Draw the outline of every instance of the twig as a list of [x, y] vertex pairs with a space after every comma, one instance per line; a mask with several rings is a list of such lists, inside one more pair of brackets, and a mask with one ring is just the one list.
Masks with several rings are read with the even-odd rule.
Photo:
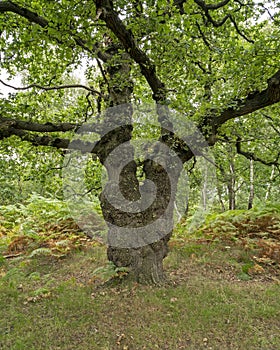
[[17, 257], [23, 254], [24, 253], [15, 253], [13, 254], [3, 255], [2, 254], [3, 258], [8, 259]]
[[17, 90], [21, 91], [23, 90], [27, 90], [32, 88], [36, 88], [47, 91], [56, 90], [58, 90], [70, 88], [81, 88], [96, 94], [101, 95], [101, 93], [100, 92], [89, 87], [81, 84], [75, 84], [61, 85], [49, 87], [50, 86], [42, 86], [38, 84], [33, 84], [23, 87], [16, 87], [9, 84], [1, 80], [0, 79], [0, 83], [7, 87]]

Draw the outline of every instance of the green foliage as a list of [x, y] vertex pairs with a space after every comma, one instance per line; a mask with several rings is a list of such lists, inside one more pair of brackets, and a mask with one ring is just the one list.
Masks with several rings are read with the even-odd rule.
[[93, 272], [93, 276], [95, 276], [102, 279], [102, 280], [107, 281], [113, 278], [122, 278], [128, 273], [128, 269], [124, 267], [116, 267], [112, 262], [108, 262], [105, 266], [103, 266], [96, 268]]
[[29, 256], [31, 258], [37, 256], [48, 255], [46, 256], [51, 255], [52, 255], [52, 250], [48, 248], [38, 248], [34, 250], [33, 250]]
[[[213, 213], [206, 216], [204, 224], [197, 230], [203, 235], [208, 232], [210, 232], [215, 235], [227, 235], [234, 239], [234, 236], [237, 235], [249, 233], [256, 230], [256, 224], [258, 220], [261, 226], [262, 218], [265, 222], [265, 225], [274, 225], [274, 228], [280, 228], [280, 207], [278, 203], [260, 206], [257, 206], [250, 210], [235, 210], [227, 211], [223, 213]], [[273, 221], [274, 218], [275, 224]]]
[[204, 238], [208, 236], [215, 237], [227, 237], [233, 241], [237, 239], [237, 236], [244, 235], [254, 232], [259, 235], [260, 238], [270, 234], [266, 230], [272, 229], [276, 230], [280, 229], [280, 207], [279, 203], [265, 203], [255, 207], [250, 210], [230, 210], [220, 213], [215, 211], [205, 212], [201, 212], [201, 215], [194, 214], [193, 216], [190, 216], [176, 227], [175, 232], [175, 237], [200, 237]]
[[[242, 139], [242, 147], [249, 155], [253, 153], [264, 160], [254, 167], [255, 203], [260, 203], [267, 199], [275, 202], [279, 196], [279, 170], [276, 166], [274, 176], [265, 164], [279, 158], [279, 134], [280, 127], [278, 107], [270, 107], [245, 115], [226, 122], [221, 126], [215, 122], [220, 118], [228, 118], [221, 111], [232, 112], [243, 98], [247, 98], [246, 107], [258, 92], [267, 88], [269, 78], [275, 73], [280, 52], [279, 1], [267, 4], [235, 1], [223, 2], [209, 9], [214, 3], [175, 1], [166, 0], [129, 2], [122, 0], [112, 2], [115, 12], [129, 31], [114, 36], [105, 20], [107, 1], [98, 1], [105, 8], [100, 12], [92, 1], [32, 1], [18, 0], [14, 5], [4, 1], [1, 5], [0, 21], [1, 33], [0, 38], [1, 66], [10, 78], [19, 75], [23, 85], [29, 88], [5, 95], [0, 100], [0, 157], [1, 237], [0, 250], [4, 251], [6, 246], [13, 248], [12, 239], [17, 235], [18, 243], [31, 247], [31, 257], [54, 253], [54, 247], [43, 247], [38, 243], [45, 242], [45, 233], [54, 233], [55, 251], [62, 254], [68, 251], [70, 239], [57, 239], [56, 226], [71, 220], [67, 205], [59, 200], [63, 197], [61, 172], [65, 153], [46, 146], [40, 147], [35, 136], [45, 137], [51, 135], [56, 142], [58, 138], [73, 139], [73, 132], [44, 133], [28, 128], [37, 124], [44, 125], [67, 123], [99, 122], [103, 120], [100, 112], [108, 106], [114, 90], [133, 86], [133, 101], [139, 105], [149, 102], [162, 94], [167, 105], [181, 112], [182, 121], [191, 120], [198, 125], [207, 138], [213, 130], [217, 135], [214, 151], [216, 157], [218, 180], [212, 182], [218, 193], [213, 203], [196, 206], [201, 200], [201, 186], [205, 181], [203, 173], [195, 163], [186, 166], [190, 181], [188, 196], [190, 218], [177, 228], [178, 235], [184, 236], [186, 229], [199, 235], [218, 239], [222, 236], [234, 242], [239, 235], [247, 235], [257, 228], [254, 223], [257, 217], [263, 220], [274, 217], [274, 229], [279, 229], [278, 214], [273, 206], [269, 209], [257, 207], [250, 212], [238, 211], [220, 214], [209, 214], [220, 206], [219, 211], [227, 208], [232, 194], [239, 209], [247, 207], [249, 187], [251, 183], [248, 160], [237, 154], [237, 140]], [[95, 160], [89, 159], [79, 179], [85, 177], [85, 186], [77, 184], [77, 189], [84, 190], [79, 195], [89, 194], [87, 203], [76, 208], [78, 212], [86, 215], [94, 208], [101, 211], [96, 199], [104, 180], [101, 165]], [[149, 126], [150, 121], [141, 116], [138, 121], [144, 120], [145, 127], [141, 129], [136, 125], [133, 131], [134, 138], [160, 138], [159, 128]], [[125, 79], [115, 72], [111, 82], [109, 71], [113, 71], [123, 63], [122, 58], [127, 50], [125, 78], [131, 74], [131, 79]], [[147, 68], [157, 77], [149, 87], [143, 76]], [[99, 271], [105, 276], [115, 276], [118, 271], [110, 265]], [[86, 89], [61, 88], [60, 84], [68, 84], [81, 83], [87, 85]], [[272, 98], [262, 93], [260, 106], [266, 106]], [[18, 6], [27, 8], [13, 13], [10, 8], [5, 13], [4, 6]], [[267, 5], [273, 6], [273, 18], [265, 19]], [[27, 127], [21, 129], [13, 121], [23, 121], [29, 123]], [[268, 236], [258, 221], [258, 235]], [[137, 176], [141, 181], [144, 176], [139, 165]], [[129, 55], [134, 52], [138, 53], [135, 63]], [[5, 139], [12, 128], [16, 136]], [[120, 36], [128, 41], [127, 46], [119, 41]], [[28, 11], [31, 11], [32, 21], [28, 21]], [[190, 255], [197, 247], [189, 247]], [[35, 148], [31, 147], [27, 140], [31, 140]], [[110, 57], [112, 47], [116, 54]], [[140, 49], [148, 58], [143, 59]]]
[[45, 196], [55, 195], [61, 198], [61, 187], [62, 181], [59, 167], [63, 159], [59, 151], [50, 150], [39, 148], [34, 149], [29, 143], [23, 142], [18, 146], [18, 140], [13, 137], [8, 140], [1, 141], [1, 146], [0, 164], [2, 170], [0, 176], [0, 194], [1, 196], [0, 205], [11, 204], [28, 200], [31, 193], [36, 192], [40, 195]]
[[66, 203], [57, 199], [46, 198], [34, 193], [35, 194], [30, 195], [25, 204], [20, 203], [12, 205], [0, 206], [0, 213], [3, 217], [2, 226], [24, 234], [32, 234], [36, 229], [42, 231], [43, 231], [45, 226], [50, 223], [55, 223], [70, 218], [70, 214]]
[[0, 267], [5, 264], [5, 259], [1, 253], [0, 251]]
[[[205, 14], [202, 7], [195, 2], [187, 5], [177, 1], [143, 1], [131, 3], [119, 0], [113, 4], [127, 28], [133, 34], [135, 42], [149, 56], [158, 76], [165, 84], [168, 94], [166, 103], [182, 113], [184, 118], [193, 120], [197, 124], [205, 118], [237, 104], [238, 100], [267, 87], [267, 79], [276, 71], [275, 62], [279, 61], [280, 44], [279, 17], [276, 3], [268, 2], [268, 7], [274, 7], [273, 20], [270, 20], [264, 5], [247, 3], [242, 6], [237, 2], [229, 2], [215, 10], [210, 10], [214, 25]], [[1, 66], [10, 77], [20, 74], [23, 85], [36, 84], [48, 87], [64, 84], [82, 83], [101, 92], [97, 99], [94, 93], [81, 89], [60, 89], [47, 91], [35, 87], [8, 95], [0, 99], [0, 110], [5, 117], [31, 122], [46, 123], [70, 122], [80, 124], [86, 121], [99, 121], [101, 109], [106, 107], [108, 100], [108, 87], [113, 84], [121, 87], [121, 82], [117, 74], [113, 83], [108, 80], [107, 68], [118, 63], [124, 50], [120, 48], [118, 54], [105, 62], [100, 72], [101, 60], [96, 64], [95, 58], [105, 53], [108, 42], [117, 42], [116, 37], [112, 35], [96, 13], [95, 5], [90, 0], [75, 4], [71, 1], [55, 2], [44, 1], [17, 1], [18, 5], [25, 7], [44, 19], [44, 24], [29, 23], [27, 19], [9, 12], [1, 13], [0, 23], [3, 30], [0, 38]], [[227, 185], [230, 177], [229, 168], [230, 159], [235, 163], [237, 208], [246, 208], [248, 193], [248, 162], [237, 155], [233, 148], [237, 135], [245, 138], [244, 145], [247, 151], [254, 152], [267, 161], [277, 158], [279, 139], [279, 121], [277, 105], [227, 123], [220, 128], [221, 137], [215, 147], [216, 160], [223, 173], [217, 170], [222, 199], [226, 207], [228, 200]], [[27, 199], [32, 191], [44, 196], [54, 195], [61, 199], [61, 168], [63, 160], [62, 154], [47, 147], [32, 148], [15, 137], [0, 141], [1, 152], [0, 161], [1, 204], [15, 203]], [[271, 183], [270, 199], [274, 201], [279, 197], [279, 178], [275, 177], [269, 182], [269, 168], [259, 164], [256, 168], [255, 193], [256, 201], [262, 201]], [[137, 65], [131, 62], [130, 71], [133, 82], [133, 100], [139, 105], [152, 100], [151, 90]], [[87, 167], [87, 188], [97, 195], [100, 187], [101, 167], [93, 160]], [[190, 208], [194, 205], [199, 197], [197, 181], [201, 182], [201, 174], [190, 170]], [[133, 135], [139, 138], [147, 135], [157, 138], [160, 132], [150, 127], [139, 132], [136, 125]], [[63, 137], [72, 137], [72, 133], [64, 132]], [[62, 135], [58, 133], [52, 133], [55, 138]]]
[[76, 223], [72, 220], [68, 207], [66, 203], [57, 199], [45, 198], [36, 194], [32, 194], [25, 204], [20, 203], [6, 206], [0, 206], [1, 225], [0, 227], [4, 233], [0, 239], [0, 252], [23, 253], [29, 253], [29, 257], [33, 258], [37, 256], [62, 256], [69, 253], [70, 250], [80, 245], [79, 240], [82, 235], [81, 230]]

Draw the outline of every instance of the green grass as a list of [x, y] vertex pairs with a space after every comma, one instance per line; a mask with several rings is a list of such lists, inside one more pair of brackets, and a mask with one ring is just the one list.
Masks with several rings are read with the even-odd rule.
[[234, 211], [221, 214], [210, 214], [202, 225], [193, 231], [186, 221], [177, 227], [170, 245], [171, 251], [165, 261], [165, 269], [169, 283], [160, 287], [143, 286], [136, 284], [104, 284], [111, 276], [121, 276], [126, 272], [121, 269], [117, 271], [107, 262], [106, 249], [99, 242], [87, 240], [69, 218], [64, 206], [56, 201], [34, 198], [33, 202], [23, 206], [1, 207], [0, 246], [0, 350], [119, 350], [176, 349], [249, 350], [280, 350], [280, 301], [279, 260], [280, 223], [279, 204], [248, 211]]
[[97, 247], [74, 253], [63, 259], [45, 256], [15, 259], [2, 263], [0, 286], [0, 350], [32, 350], [49, 349], [53, 350], [124, 349], [248, 349], [275, 350], [280, 348], [279, 328], [280, 324], [280, 284], [275, 280], [252, 279], [246, 282], [238, 278], [238, 274], [246, 262], [235, 260], [236, 254], [222, 249], [217, 244], [200, 246], [191, 243], [189, 248], [174, 246], [165, 264], [170, 283], [162, 287], [154, 287], [135, 285], [123, 285], [112, 287], [102, 287], [103, 277], [93, 272], [99, 267], [107, 265], [104, 247]]

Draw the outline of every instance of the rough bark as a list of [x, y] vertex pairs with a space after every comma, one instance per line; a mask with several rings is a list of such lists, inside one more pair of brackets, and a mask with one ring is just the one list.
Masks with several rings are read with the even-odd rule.
[[[129, 103], [132, 91], [132, 85], [130, 81], [130, 69], [127, 55], [123, 54], [119, 61], [112, 65], [105, 66], [106, 71], [110, 78], [109, 94], [108, 103], [110, 107], [104, 112], [104, 123], [108, 125], [112, 123], [116, 125], [110, 132], [104, 135], [95, 147], [94, 151], [98, 156], [101, 162], [106, 168], [108, 176], [108, 181], [100, 196], [102, 212], [108, 226], [108, 244], [107, 255], [109, 260], [119, 267], [128, 267], [130, 278], [141, 283], [149, 283], [160, 284], [164, 281], [163, 262], [168, 250], [167, 245], [172, 229], [166, 234], [162, 234], [166, 228], [166, 224], [172, 221], [173, 211], [172, 198], [170, 180], [163, 166], [157, 163], [157, 157], [165, 157], [155, 148], [152, 156], [155, 161], [146, 161], [143, 170], [146, 176], [144, 183], [140, 186], [136, 175], [137, 167], [134, 157], [134, 149], [130, 142], [132, 135], [131, 117], [133, 112], [132, 107]], [[142, 211], [143, 201], [145, 197], [144, 191], [149, 197], [149, 181], [153, 182], [157, 189], [156, 197], [151, 205]], [[164, 217], [158, 227], [157, 239], [150, 242], [150, 232], [144, 228], [162, 216]], [[126, 146], [117, 157], [108, 163], [108, 158], [111, 153], [124, 143]], [[120, 53], [118, 47], [112, 44], [108, 51], [112, 56]], [[123, 230], [131, 231], [130, 238], [126, 240]], [[122, 159], [132, 159], [129, 163], [124, 165]], [[135, 229], [139, 229], [139, 235], [132, 236]], [[123, 196], [126, 203], [122, 203], [119, 193]]]
[[[109, 222], [109, 237], [108, 258], [117, 266], [124, 266], [130, 268], [130, 278], [141, 283], [147, 283], [160, 284], [164, 281], [163, 260], [166, 256], [168, 252], [168, 242], [171, 236], [173, 223], [173, 213], [175, 197], [174, 190], [180, 170], [170, 179], [165, 169], [152, 161], [147, 161], [144, 167], [146, 178], [154, 183], [157, 189], [156, 197], [152, 204], [145, 210], [135, 213], [122, 212], [109, 204], [102, 195], [101, 200], [104, 218]], [[122, 234], [123, 228], [130, 228], [135, 231], [133, 241], [124, 242], [124, 246], [127, 242], [128, 247], [118, 247], [110, 244], [110, 240], [115, 241], [115, 235]], [[149, 229], [149, 225], [154, 223], [157, 219], [158, 222], [152, 234]], [[145, 182], [139, 191], [143, 194]], [[131, 185], [129, 185], [129, 194], [131, 199]], [[129, 247], [133, 242], [136, 246]], [[134, 229], [139, 227], [139, 233]], [[151, 243], [151, 236], [155, 238]], [[115, 225], [121, 226], [119, 230]], [[145, 242], [150, 242], [149, 244], [145, 244]], [[137, 247], [138, 242], [140, 246]]]
[[[142, 283], [154, 283], [159, 284], [164, 282], [163, 261], [168, 251], [167, 245], [171, 235], [173, 218], [174, 198], [171, 189], [170, 179], [164, 168], [157, 163], [157, 157], [161, 157], [160, 150], [155, 148], [152, 157], [155, 161], [146, 161], [143, 168], [146, 179], [140, 188], [136, 175], [137, 166], [133, 161], [126, 166], [121, 173], [119, 184], [120, 189], [124, 197], [132, 203], [140, 200], [140, 211], [131, 214], [128, 210], [122, 211], [111, 205], [103, 192], [100, 197], [103, 214], [109, 228], [108, 238], [109, 236], [108, 259], [118, 266], [124, 266], [129, 268], [131, 278]], [[97, 14], [105, 22], [107, 26], [116, 36], [127, 53], [140, 67], [142, 73], [148, 82], [153, 92], [153, 99], [158, 102], [164, 102], [166, 98], [166, 92], [164, 84], [157, 76], [155, 67], [145, 53], [138, 47], [131, 31], [127, 29], [113, 8], [112, 1], [95, 1]], [[112, 81], [115, 75], [121, 71], [126, 74], [118, 74], [118, 88], [110, 88], [110, 106], [117, 105], [126, 102], [130, 102], [131, 91], [119, 86], [125, 86], [119, 80], [120, 75], [124, 80], [125, 75], [129, 79], [129, 67], [123, 63], [113, 67], [108, 67], [108, 72]], [[140, 228], [140, 237], [135, 237], [135, 247], [123, 243], [124, 247], [116, 245], [115, 237], [124, 227], [130, 229]], [[141, 210], [146, 191], [149, 191], [147, 180], [152, 181], [157, 189], [155, 200], [147, 209]], [[148, 226], [160, 217], [164, 218], [152, 234], [158, 235], [158, 239], [149, 242], [150, 234]], [[164, 109], [158, 107], [158, 112], [161, 125], [167, 127]], [[118, 171], [108, 170], [109, 180], [107, 187], [114, 185], [115, 181], [114, 176]], [[126, 150], [133, 155], [133, 147]], [[126, 140], [122, 134], [122, 142], [128, 141], [129, 135]], [[166, 227], [170, 224], [170, 230], [166, 234]], [[137, 240], [142, 240], [137, 247]], [[171, 142], [166, 138], [163, 142]], [[165, 131], [164, 134], [168, 136], [169, 132]], [[145, 245], [145, 239], [150, 243]]]

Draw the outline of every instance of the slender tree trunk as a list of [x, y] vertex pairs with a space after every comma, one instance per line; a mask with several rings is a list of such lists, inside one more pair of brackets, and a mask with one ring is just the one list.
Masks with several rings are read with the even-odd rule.
[[271, 173], [267, 189], [265, 196], [265, 201], [267, 201], [269, 197], [271, 190], [273, 177], [274, 177], [275, 168], [273, 164], [272, 166]]
[[253, 207], [254, 193], [254, 163], [253, 159], [250, 159], [250, 190], [248, 204], [248, 209], [251, 209]]
[[234, 210], [236, 207], [235, 190], [235, 170], [233, 161], [231, 161], [230, 166], [230, 177], [227, 185], [228, 189], [229, 201], [229, 210]]
[[221, 208], [224, 213], [226, 209], [225, 206], [224, 202], [222, 198], [222, 190], [220, 184], [218, 184], [217, 187], [217, 191], [218, 197], [221, 207]]
[[203, 210], [206, 211], [207, 209], [207, 182], [208, 170], [206, 167], [205, 174], [205, 179], [203, 184], [202, 197], [202, 202]]

